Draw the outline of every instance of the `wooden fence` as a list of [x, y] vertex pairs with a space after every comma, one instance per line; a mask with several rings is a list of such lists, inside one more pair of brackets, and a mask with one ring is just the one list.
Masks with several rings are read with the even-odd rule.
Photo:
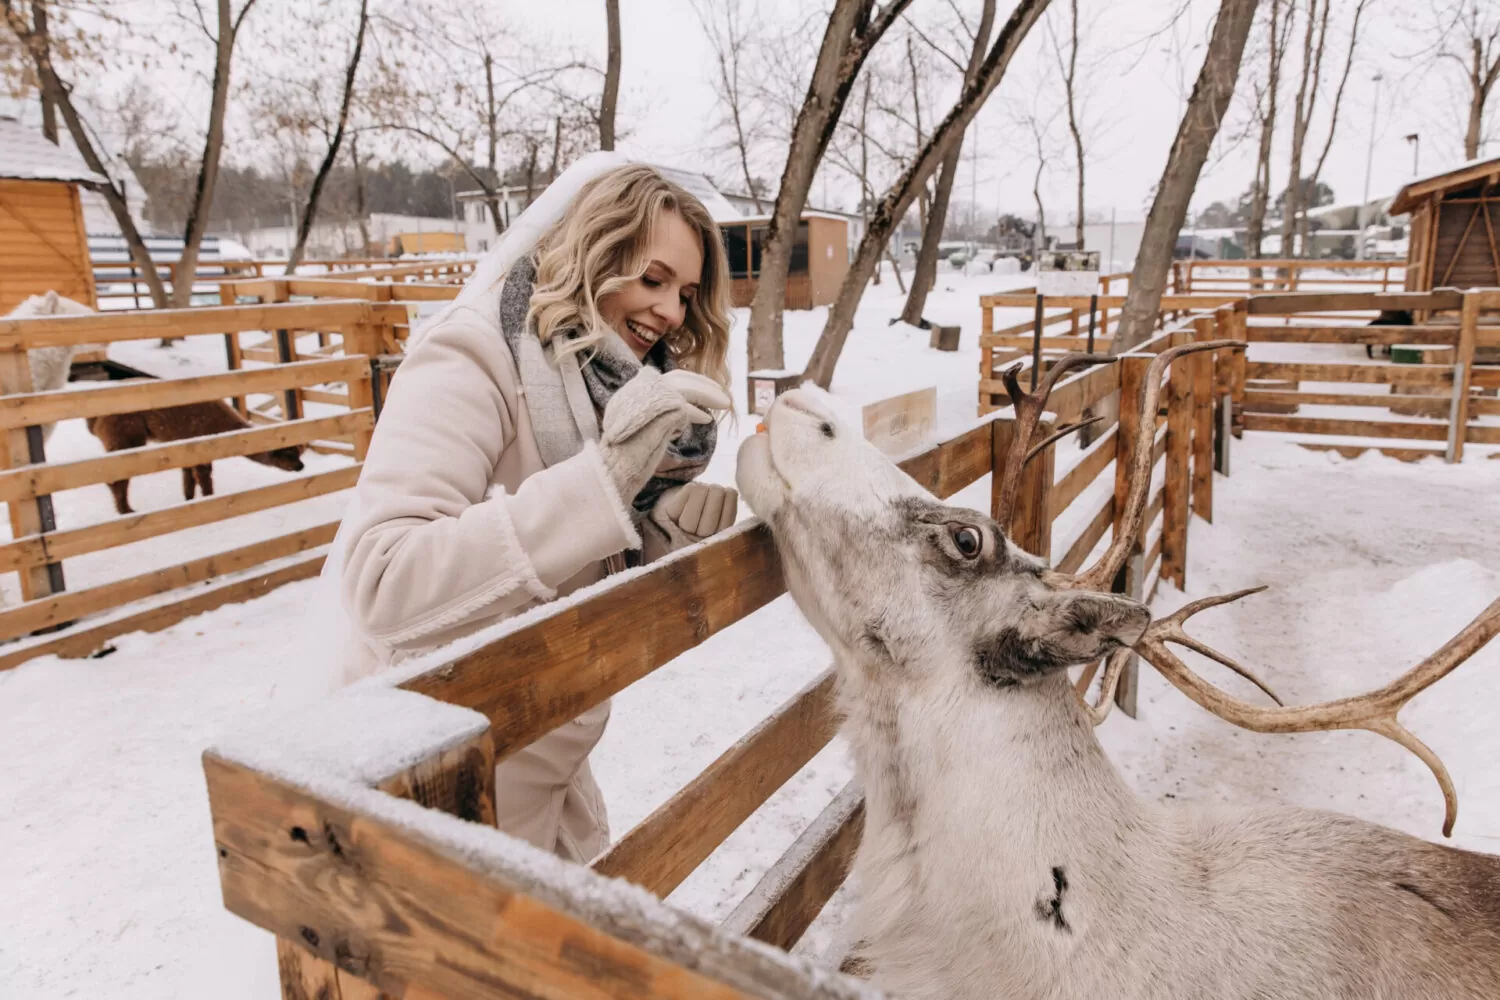
[[[494, 825], [493, 768], [502, 759], [768, 604], [785, 590], [777, 553], [765, 527], [752, 522], [600, 589], [587, 599], [538, 610], [488, 646], [414, 672], [396, 689], [349, 690], [310, 713], [209, 752], [204, 757], [225, 906], [276, 935], [284, 996], [437, 995], [479, 997], [682, 997], [852, 998], [871, 995], [862, 984], [786, 956], [843, 880], [862, 829], [863, 801], [855, 786], [841, 792], [718, 927], [660, 903], [831, 739], [836, 725], [831, 671], [813, 680], [585, 869], [563, 863], [484, 827]], [[1154, 447], [1164, 476], [1122, 586], [1145, 588], [1148, 574], [1183, 579], [1189, 512], [1211, 515], [1213, 412], [1229, 389], [1233, 366], [1210, 354], [1179, 359], [1167, 376], [1166, 413]], [[1075, 569], [1110, 532], [1121, 511], [1122, 478], [1107, 473], [1132, 436], [1129, 417], [1060, 476], [1050, 456], [1027, 465], [1010, 536], [1035, 552], [1064, 552], [1060, 564]], [[987, 477], [1016, 430], [1007, 415], [992, 419], [901, 463], [909, 474], [940, 498]], [[1212, 329], [1186, 323], [1112, 365], [1072, 376], [1056, 387], [1050, 408], [1064, 421], [1117, 391], [1137, 389], [1154, 352]], [[1061, 518], [1087, 527], [1071, 542], [1051, 539], [1053, 524]], [[421, 719], [420, 737], [393, 739], [392, 723]], [[638, 627], [643, 605], [661, 610], [648, 629]], [[1102, 478], [1107, 496], [1096, 513], [1091, 486]], [[603, 877], [619, 877], [646, 891], [626, 893]], [[306, 741], [311, 728], [348, 737]], [[1127, 682], [1119, 697], [1129, 707], [1135, 688]]]
[[[287, 561], [331, 541], [337, 521], [74, 590], [65, 590], [65, 560], [341, 491], [354, 485], [374, 424], [370, 360], [390, 347], [392, 319], [405, 317], [400, 307], [352, 299], [322, 302], [223, 307], [0, 320], [0, 460], [0, 497], [7, 505], [14, 537], [0, 547], [0, 572], [18, 573], [23, 603], [0, 610], [0, 642], [72, 625], [63, 632], [24, 639], [0, 652], [0, 670], [40, 654], [89, 655], [117, 634], [163, 628], [189, 615], [264, 593], [286, 582], [315, 575], [322, 564], [319, 552]], [[346, 356], [278, 361], [239, 371], [177, 378], [114, 381], [94, 387], [32, 393], [26, 349], [42, 346], [214, 335], [266, 329], [334, 331], [348, 350]], [[42, 447], [40, 424], [258, 394], [310, 393], [344, 385], [339, 407], [316, 416], [297, 415], [247, 429], [117, 451], [100, 457], [64, 461], [48, 460]], [[285, 447], [331, 445], [342, 440], [351, 464], [325, 472], [288, 476], [284, 481], [59, 530], [52, 496], [71, 489], [103, 490], [109, 482]], [[266, 573], [227, 580], [222, 579], [276, 560], [283, 561]], [[124, 606], [148, 599], [153, 606], [132, 613]], [[214, 580], [214, 587], [180, 590]]]
[[[1500, 426], [1478, 424], [1478, 418], [1500, 414], [1500, 326], [1482, 323], [1483, 314], [1500, 311], [1500, 289], [1419, 293], [1333, 293], [1254, 296], [1245, 302], [1249, 344], [1384, 345], [1393, 347], [1390, 359], [1274, 361], [1247, 359], [1240, 423], [1245, 430], [1389, 440], [1398, 444], [1378, 446], [1382, 452], [1405, 460], [1440, 455], [1450, 461], [1462, 461], [1465, 444], [1500, 445]], [[1412, 326], [1384, 326], [1331, 322], [1325, 316], [1357, 309], [1412, 311], [1424, 321]], [[1305, 413], [1303, 407], [1362, 407], [1371, 412], [1368, 418]], [[1345, 444], [1310, 445], [1354, 454], [1368, 446]], [[1357, 386], [1389, 387], [1387, 391], [1356, 391]], [[1334, 385], [1309, 390], [1306, 383]], [[1377, 419], [1392, 415], [1409, 419]]]
[[[475, 262], [474, 258], [439, 258], [417, 261], [394, 261], [383, 258], [350, 258], [331, 260], [305, 260], [299, 265], [304, 275], [315, 277], [321, 273], [347, 279], [462, 281], [471, 273]], [[92, 263], [98, 301], [103, 308], [107, 302], [130, 301], [135, 309], [153, 307], [141, 268], [132, 261]], [[193, 281], [195, 295], [218, 295], [221, 283], [228, 281], [249, 281], [283, 276], [286, 260], [211, 260], [199, 262]], [[173, 262], [161, 262], [155, 266], [159, 276], [170, 295], [176, 276]]]
[[1177, 260], [1172, 267], [1172, 283], [1168, 291], [1178, 295], [1233, 292], [1285, 292], [1303, 290], [1326, 290], [1334, 287], [1387, 292], [1403, 288], [1406, 262], [1400, 259], [1363, 261], [1298, 259], [1253, 259], [1231, 260]]

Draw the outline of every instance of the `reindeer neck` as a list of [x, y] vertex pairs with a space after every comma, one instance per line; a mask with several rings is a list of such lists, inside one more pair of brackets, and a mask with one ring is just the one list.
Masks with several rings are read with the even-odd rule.
[[871, 822], [903, 826], [911, 838], [968, 856], [1003, 857], [1016, 876], [1067, 863], [1126, 868], [1125, 858], [1138, 840], [1156, 838], [1156, 815], [1135, 797], [1103, 752], [1063, 673], [1034, 684], [998, 689], [977, 680], [967, 690], [938, 690], [913, 683], [883, 691], [861, 681], [871, 673], [846, 674], [845, 705], [857, 768], [866, 789]]

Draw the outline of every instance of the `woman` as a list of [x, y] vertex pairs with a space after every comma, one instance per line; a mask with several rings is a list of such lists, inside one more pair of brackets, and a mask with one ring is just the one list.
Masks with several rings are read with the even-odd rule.
[[[692, 483], [713, 454], [716, 429], [708, 409], [727, 410], [728, 274], [717, 227], [699, 201], [649, 168], [599, 153], [564, 174], [485, 261], [455, 303], [430, 323], [395, 377], [336, 548], [342, 557], [340, 598], [357, 638], [346, 644], [343, 671], [349, 680], [596, 581], [633, 558], [645, 560], [725, 528], [735, 519], [734, 492]], [[604, 804], [586, 762], [609, 717], [605, 703], [512, 756], [496, 768], [499, 828], [576, 861], [586, 862], [609, 843]], [[570, 198], [567, 194], [580, 175], [591, 178]]]

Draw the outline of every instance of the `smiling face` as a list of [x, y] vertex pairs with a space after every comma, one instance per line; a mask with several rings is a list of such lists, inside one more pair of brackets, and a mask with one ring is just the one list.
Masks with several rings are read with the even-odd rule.
[[934, 677], [956, 684], [978, 681], [998, 687], [1027, 682], [1055, 670], [1094, 659], [1123, 644], [1134, 644], [1150, 621], [1144, 606], [1113, 595], [1053, 589], [1042, 561], [1009, 543], [993, 520], [978, 512], [940, 503], [840, 419], [826, 393], [805, 387], [781, 396], [765, 417], [766, 430], [747, 439], [740, 452], [736, 483], [751, 509], [770, 526], [781, 553], [789, 591], [828, 644], [895, 683]]
[[680, 328], [685, 321], [688, 305], [698, 293], [704, 264], [703, 246], [697, 231], [675, 211], [662, 210], [654, 220], [645, 254], [646, 266], [644, 273], [621, 289], [602, 296], [599, 301], [599, 314], [639, 360], [664, 336]]

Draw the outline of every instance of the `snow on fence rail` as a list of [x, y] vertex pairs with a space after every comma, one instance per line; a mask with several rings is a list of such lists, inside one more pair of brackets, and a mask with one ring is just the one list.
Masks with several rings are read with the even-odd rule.
[[[152, 307], [149, 290], [145, 284], [143, 269], [133, 261], [95, 261], [90, 264], [97, 290], [95, 299], [102, 304], [111, 300], [130, 300], [135, 309]], [[214, 294], [219, 283], [227, 279], [249, 279], [284, 273], [287, 261], [283, 260], [222, 259], [218, 260], [200, 260], [193, 278], [194, 293]], [[299, 266], [307, 273], [324, 273], [347, 272], [389, 265], [390, 261], [383, 258], [352, 258], [343, 259], [303, 260]], [[175, 261], [165, 260], [155, 263], [155, 269], [169, 296], [176, 278]]]
[[1180, 260], [1173, 263], [1171, 292], [1177, 294], [1219, 293], [1232, 291], [1281, 292], [1351, 286], [1377, 288], [1383, 292], [1400, 289], [1405, 279], [1406, 261], [1401, 259], [1357, 261], [1352, 260], [1282, 259]]
[[[0, 640], [16, 640], [41, 630], [63, 632], [25, 639], [0, 653], [0, 670], [41, 654], [89, 655], [117, 634], [162, 628], [193, 614], [259, 594], [318, 572], [323, 555], [315, 550], [331, 541], [337, 521], [261, 540], [132, 576], [67, 592], [62, 571], [65, 560], [337, 492], [354, 486], [374, 425], [371, 361], [394, 344], [393, 320], [406, 318], [400, 306], [338, 299], [326, 302], [205, 308], [0, 320], [0, 498], [8, 507], [13, 539], [0, 545], [0, 572], [18, 572], [23, 603], [0, 611]], [[34, 347], [212, 335], [267, 330], [335, 332], [347, 356], [275, 362], [256, 368], [195, 377], [115, 381], [99, 387], [32, 393], [26, 350]], [[57, 493], [289, 446], [336, 448], [341, 440], [352, 465], [288, 477], [282, 481], [59, 531], [51, 499]], [[343, 409], [307, 417], [297, 409], [274, 415], [258, 411], [262, 426], [125, 449], [94, 458], [49, 462], [42, 446], [41, 424], [265, 394], [287, 408], [291, 395], [329, 386], [345, 385]], [[265, 573], [225, 581], [232, 574], [298, 556]], [[184, 593], [181, 588], [214, 580], [216, 585]], [[124, 606], [150, 599], [153, 605], [133, 612]]]
[[[395, 995], [848, 998], [873, 995], [864, 984], [788, 954], [845, 878], [863, 820], [862, 797], [854, 787], [838, 795], [718, 928], [661, 902], [834, 736], [832, 675], [818, 677], [584, 869], [494, 831], [494, 764], [625, 688], [785, 593], [779, 558], [766, 528], [753, 521], [647, 568], [630, 571], [505, 623], [487, 644], [461, 655], [414, 664], [398, 677], [343, 690], [330, 701], [212, 749], [204, 757], [224, 901], [230, 911], [276, 934], [284, 996], [365, 995], [375, 988]], [[1213, 413], [1232, 377], [1226, 358], [1201, 353], [1179, 359], [1167, 375], [1166, 416], [1154, 449], [1164, 479], [1120, 587], [1142, 587], [1151, 563], [1181, 580], [1190, 509], [1210, 515]], [[1114, 499], [1124, 480], [1105, 475], [1131, 438], [1129, 416], [1059, 478], [1049, 449], [1026, 467], [1009, 536], [1032, 551], [1057, 553], [1050, 532], [1058, 519], [1087, 524], [1061, 559], [1073, 568], [1109, 535], [1123, 506]], [[903, 462], [901, 467], [936, 496], [947, 497], [990, 474], [1016, 430], [1009, 414], [997, 416]], [[1137, 391], [1153, 354], [1204, 333], [1192, 324], [1163, 334], [1116, 364], [1077, 374], [1056, 386], [1048, 408], [1063, 422], [1116, 393]]]

